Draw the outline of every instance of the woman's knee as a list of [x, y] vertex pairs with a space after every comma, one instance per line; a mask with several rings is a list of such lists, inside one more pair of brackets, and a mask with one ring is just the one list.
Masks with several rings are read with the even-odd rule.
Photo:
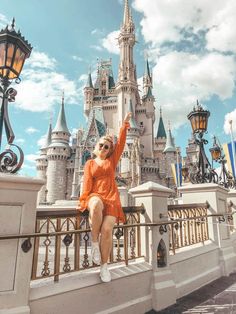
[[94, 196], [93, 198], [92, 196], [88, 203], [89, 211], [90, 209], [91, 214], [98, 214], [102, 213], [102, 211], [104, 207], [102, 200], [98, 197]]

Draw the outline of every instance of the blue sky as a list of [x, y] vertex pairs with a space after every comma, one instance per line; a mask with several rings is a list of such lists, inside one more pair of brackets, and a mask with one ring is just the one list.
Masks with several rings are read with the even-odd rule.
[[[156, 98], [157, 122], [159, 118], [159, 109], [161, 105], [166, 128], [169, 119], [175, 138], [176, 144], [182, 147], [182, 155], [185, 155], [185, 147], [190, 136], [190, 126], [186, 116], [191, 110], [197, 99], [212, 112], [209, 121], [209, 131], [206, 137], [211, 145], [213, 134], [217, 135], [222, 143], [230, 140], [228, 119], [233, 119], [234, 133], [236, 135], [236, 99], [235, 95], [236, 63], [236, 8], [234, 0], [176, 0], [172, 1], [162, 0], [129, 0], [136, 28], [137, 43], [134, 50], [138, 79], [144, 74], [144, 55], [148, 54], [153, 73], [154, 87], [154, 94]], [[115, 40], [123, 17], [123, 0], [117, 0], [21, 0], [1, 0], [0, 17], [1, 28], [11, 21], [13, 15], [16, 20], [16, 29], [20, 28], [21, 32], [34, 47], [31, 57], [26, 63], [21, 75], [22, 81], [16, 88], [18, 92], [15, 103], [10, 105], [9, 112], [17, 143], [21, 146], [25, 154], [25, 162], [21, 173], [25, 175], [36, 175], [35, 166], [33, 161], [39, 150], [42, 139], [47, 130], [50, 116], [53, 115], [53, 125], [55, 125], [63, 89], [65, 93], [66, 115], [70, 131], [86, 124], [83, 114], [83, 89], [90, 66], [94, 77], [97, 60], [112, 58], [114, 76], [117, 77], [117, 68], [119, 61], [119, 50]]]

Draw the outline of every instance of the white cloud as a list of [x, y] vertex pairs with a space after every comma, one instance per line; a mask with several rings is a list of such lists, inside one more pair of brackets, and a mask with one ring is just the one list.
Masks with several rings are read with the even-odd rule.
[[83, 61], [83, 58], [79, 57], [80, 56], [73, 55], [72, 58], [73, 60], [81, 62]]
[[90, 48], [94, 49], [98, 51], [102, 51], [102, 47], [97, 45], [90, 45]]
[[16, 138], [15, 141], [15, 143], [22, 144], [26, 143], [25, 142], [25, 139], [21, 138]]
[[117, 38], [119, 37], [120, 32], [121, 31], [117, 30], [110, 33], [104, 38], [102, 40], [102, 46], [110, 52], [110, 53], [119, 54], [120, 52], [118, 44], [118, 42]]
[[232, 121], [232, 126], [233, 138], [236, 139], [236, 109], [231, 112], [227, 113], [225, 116], [224, 126], [224, 130], [226, 134], [230, 134], [231, 133], [230, 131], [230, 127], [231, 129], [229, 121]]
[[164, 113], [168, 113], [168, 119], [174, 122], [174, 127], [178, 127], [186, 121], [186, 116], [191, 110], [197, 99], [204, 102], [209, 99], [213, 95], [217, 95], [223, 100], [232, 96], [235, 85], [234, 79], [236, 75], [236, 68], [233, 57], [220, 55], [215, 53], [209, 54], [204, 57], [182, 52], [173, 52], [159, 58], [158, 65], [156, 65], [153, 70], [154, 84], [154, 91], [157, 93], [156, 97], [158, 104], [162, 106]]
[[145, 15], [144, 16], [141, 22], [142, 32], [146, 41], [158, 46], [170, 41], [175, 43], [187, 38], [186, 37], [186, 32], [199, 35], [199, 31], [209, 31], [212, 27], [219, 26], [224, 23], [225, 19], [227, 19], [229, 14], [235, 17], [235, 7], [234, 0], [224, 0], [226, 1], [216, 0], [213, 2], [210, 0], [181, 0], [171, 1], [161, 0], [157, 1], [149, 0], [134, 0], [134, 8]]
[[210, 100], [213, 95], [217, 95], [222, 100], [228, 99], [232, 97], [235, 89], [236, 67], [236, 59], [230, 54], [225, 54], [225, 52], [236, 52], [236, 8], [234, 0], [217, 0], [213, 1], [209, 0], [180, 0], [172, 1], [160, 0], [156, 1], [150, 0], [134, 0], [133, 4], [134, 8], [143, 14], [141, 22], [142, 33], [145, 41], [149, 44], [149, 58], [155, 65], [153, 70], [154, 90], [156, 93], [157, 104], [162, 106], [164, 116], [172, 121], [175, 128], [186, 122], [186, 115], [191, 110], [197, 99], [204, 103], [204, 101]]
[[33, 127], [29, 127], [24, 131], [29, 134], [33, 134], [39, 132], [39, 130]]
[[59, 73], [52, 71], [48, 72], [40, 69], [37, 70], [29, 69], [30, 68], [23, 70], [22, 76], [23, 78], [19, 89], [15, 106], [21, 109], [36, 112], [51, 111], [53, 106], [59, 104], [61, 100], [62, 91], [64, 90], [65, 96], [65, 104], [73, 104], [77, 103], [78, 99], [76, 83], [66, 78], [64, 74]]
[[4, 15], [0, 13], [0, 27], [6, 27], [9, 23], [10, 25], [10, 23], [5, 15]]
[[39, 154], [27, 154], [29, 155], [25, 155], [25, 160], [31, 163], [35, 163], [36, 160], [39, 156]]
[[38, 141], [37, 140], [37, 144], [40, 148], [41, 147], [45, 144], [46, 139], [46, 135], [45, 133], [42, 137], [41, 135], [41, 139], [40, 137]]
[[30, 57], [27, 61], [27, 65], [30, 67], [35, 68], [43, 68], [51, 70], [55, 69], [56, 63], [57, 63], [55, 59], [56, 58], [50, 58], [46, 53], [35, 51], [33, 51]]

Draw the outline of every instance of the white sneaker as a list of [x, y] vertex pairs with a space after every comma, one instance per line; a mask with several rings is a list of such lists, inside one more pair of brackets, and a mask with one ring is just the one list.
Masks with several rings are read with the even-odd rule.
[[99, 243], [97, 242], [92, 242], [91, 250], [92, 260], [95, 264], [100, 264], [101, 260], [101, 256], [100, 252]]
[[101, 265], [100, 273], [100, 277], [103, 283], [104, 282], [110, 282], [111, 280], [111, 275], [108, 268], [107, 263], [104, 263], [106, 264]]

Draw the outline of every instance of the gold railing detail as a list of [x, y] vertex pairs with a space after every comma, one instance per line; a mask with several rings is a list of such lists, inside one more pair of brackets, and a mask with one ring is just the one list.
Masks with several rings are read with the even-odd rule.
[[[77, 210], [66, 210], [62, 211], [37, 211], [36, 234], [40, 234], [40, 237], [35, 237], [32, 273], [32, 279], [54, 276], [54, 280], [58, 281], [59, 275], [70, 272], [98, 266], [92, 263], [90, 252], [91, 243], [90, 238], [90, 228], [88, 218], [88, 213], [79, 214]], [[128, 266], [128, 261], [136, 258], [141, 257], [140, 216], [145, 211], [142, 205], [137, 207], [124, 207], [126, 219], [126, 224], [115, 225], [113, 236], [113, 248], [108, 262], [113, 263], [124, 261]]]
[[169, 244], [170, 250], [175, 255], [175, 250], [183, 247], [188, 246], [206, 241], [209, 239], [208, 224], [208, 204], [191, 204], [189, 205], [168, 205], [168, 217], [174, 223], [169, 224], [170, 238]]

